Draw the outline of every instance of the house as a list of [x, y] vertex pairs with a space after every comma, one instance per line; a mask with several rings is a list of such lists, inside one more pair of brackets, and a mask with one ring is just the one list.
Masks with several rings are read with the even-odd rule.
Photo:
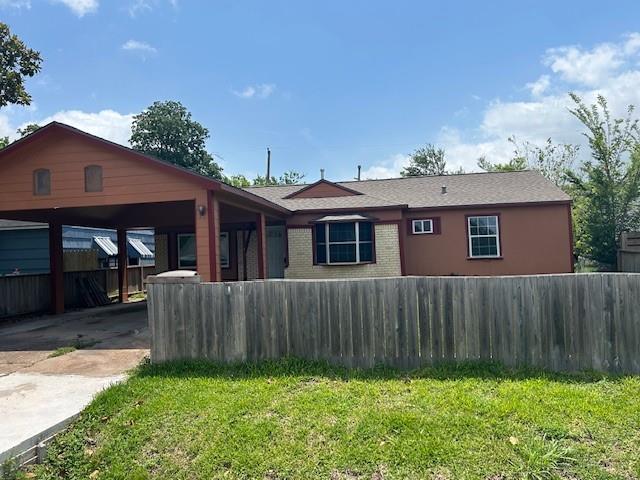
[[310, 185], [237, 188], [54, 121], [0, 150], [0, 219], [47, 223], [52, 304], [54, 312], [64, 311], [63, 225], [72, 225], [117, 231], [113, 244], [117, 246], [120, 300], [127, 300], [128, 231], [147, 229], [155, 233], [155, 262], [157, 271], [180, 268], [197, 270], [204, 281], [242, 280], [258, 278], [323, 278], [404, 275], [489, 275], [569, 272], [572, 268], [570, 200], [564, 193], [536, 172], [494, 173], [347, 182], [319, 181]]
[[323, 179], [309, 185], [252, 187], [247, 190], [291, 211], [286, 220], [287, 258], [284, 276], [288, 278], [341, 278], [410, 275], [504, 275], [572, 272], [573, 266], [572, 226], [570, 197], [536, 171], [479, 173], [341, 182], [333, 182]]
[[[49, 272], [48, 225], [41, 223], [0, 220], [0, 276], [17, 273], [24, 274], [36, 274]], [[84, 270], [117, 267], [117, 239], [115, 230], [109, 230], [64, 225], [63, 230], [63, 250], [66, 258], [77, 253], [95, 252], [95, 255], [81, 256], [84, 261], [80, 265]], [[141, 230], [127, 232], [128, 265], [150, 266], [154, 265], [154, 232], [149, 230]]]

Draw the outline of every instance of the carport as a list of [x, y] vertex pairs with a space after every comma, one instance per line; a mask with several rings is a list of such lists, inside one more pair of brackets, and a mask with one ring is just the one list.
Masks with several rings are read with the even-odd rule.
[[[253, 233], [257, 251], [257, 278], [267, 278], [267, 226], [283, 224], [290, 211], [243, 190], [195, 173], [60, 123], [53, 122], [0, 151], [0, 218], [47, 223], [49, 227], [49, 240], [52, 312], [64, 312], [64, 295], [62, 225], [71, 225], [113, 229], [118, 231], [118, 267], [119, 301], [127, 302], [127, 229], [152, 228], [166, 239], [167, 260], [164, 269], [181, 267], [178, 255], [180, 235], [192, 235], [184, 243], [193, 249], [193, 261], [186, 268], [196, 269], [205, 281], [223, 281], [223, 266], [229, 270], [229, 257], [221, 264], [220, 240], [225, 238], [228, 246], [229, 237], [221, 237], [221, 225], [234, 232]], [[230, 251], [240, 258], [242, 240], [237, 240]], [[234, 275], [227, 274], [230, 279], [244, 279]]]

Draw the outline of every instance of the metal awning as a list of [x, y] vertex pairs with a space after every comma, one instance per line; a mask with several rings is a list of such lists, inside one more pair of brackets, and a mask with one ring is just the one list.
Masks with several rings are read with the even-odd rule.
[[92, 237], [94, 241], [103, 252], [108, 256], [116, 256], [118, 253], [118, 248], [109, 237], [97, 237]]
[[346, 222], [367, 221], [371, 221], [375, 219], [357, 214], [351, 214], [349, 215], [328, 215], [315, 220], [313, 221], [318, 223], [337, 222]]
[[142, 241], [142, 240], [135, 238], [128, 238], [128, 242], [130, 246], [135, 250], [140, 257], [153, 257], [154, 255]]

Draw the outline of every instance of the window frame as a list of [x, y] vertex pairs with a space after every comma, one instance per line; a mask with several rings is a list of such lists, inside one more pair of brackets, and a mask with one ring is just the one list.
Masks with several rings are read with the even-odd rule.
[[[501, 237], [500, 214], [494, 213], [490, 214], [474, 214], [466, 215], [467, 246], [468, 250], [468, 259], [474, 260], [477, 259], [502, 259], [502, 246]], [[472, 240], [474, 238], [493, 238], [494, 236], [496, 240], [496, 248], [497, 252], [496, 255], [473, 255]], [[471, 218], [496, 218], [496, 234], [471, 234]]]
[[[181, 269], [197, 269], [197, 240], [194, 233], [178, 233], [177, 236], [177, 254], [178, 268]], [[180, 239], [183, 237], [194, 237], [194, 245], [196, 246], [195, 257], [196, 261], [194, 266], [184, 266], [181, 264], [180, 245]], [[231, 253], [230, 244], [230, 235], [228, 231], [223, 231], [225, 232], [220, 232], [220, 239], [223, 237], [227, 237], [227, 249], [226, 262], [222, 263], [222, 248], [221, 248], [220, 255], [221, 268], [229, 269], [231, 265], [230, 251]], [[222, 242], [220, 241], [220, 247], [222, 246]]]
[[[177, 236], [177, 259], [178, 269], [197, 269], [197, 249], [195, 233], [178, 233]], [[181, 264], [181, 243], [180, 239], [184, 237], [193, 237], [195, 250], [194, 255], [195, 261], [195, 265], [191, 266], [185, 266]]]
[[[231, 263], [230, 254], [230, 235], [228, 231], [220, 232], [220, 260], [221, 268], [227, 269], [230, 268]], [[223, 253], [222, 249], [223, 243], [221, 238], [226, 237], [226, 262], [223, 262]]]
[[[323, 222], [314, 224], [312, 229], [313, 233], [313, 253], [314, 265], [338, 266], [341, 265], [359, 265], [376, 263], [375, 236], [375, 223], [371, 221], [350, 221], [346, 222]], [[337, 224], [353, 224], [355, 231], [355, 239], [351, 241], [338, 242], [334, 241], [330, 241], [330, 225]], [[330, 245], [351, 245], [355, 243], [355, 249], [356, 257], [355, 261], [339, 262], [331, 261], [330, 250]], [[360, 260], [360, 245], [364, 243], [371, 244], [371, 260]], [[371, 229], [371, 240], [360, 240], [360, 223], [365, 223], [370, 225]], [[318, 242], [316, 232], [317, 225], [324, 225], [325, 233], [325, 242]], [[326, 261], [320, 262], [317, 257], [317, 249], [319, 245], [324, 245]]]
[[[38, 168], [33, 171], [33, 196], [47, 196], [51, 195], [51, 173], [50, 169], [44, 168]], [[46, 173], [48, 181], [46, 192], [40, 192], [38, 189], [38, 176], [42, 173]]]
[[[411, 219], [411, 230], [412, 234], [416, 235], [427, 234], [435, 234], [434, 222], [434, 218], [425, 218], [423, 219]], [[421, 231], [416, 231], [416, 224], [422, 224], [423, 230]], [[430, 230], [424, 230], [424, 227], [425, 222], [429, 222]]]

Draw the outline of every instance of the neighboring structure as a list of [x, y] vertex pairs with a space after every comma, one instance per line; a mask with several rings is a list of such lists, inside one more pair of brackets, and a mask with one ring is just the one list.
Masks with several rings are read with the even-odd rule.
[[288, 263], [284, 275], [288, 278], [323, 278], [404, 275], [505, 275], [572, 272], [573, 266], [570, 197], [536, 171], [504, 173], [483, 173], [342, 182], [319, 181], [311, 185], [252, 187], [247, 190], [292, 211], [287, 219]]
[[243, 280], [258, 278], [328, 278], [408, 275], [500, 275], [569, 272], [573, 269], [570, 198], [536, 172], [471, 174], [333, 183], [323, 179], [311, 185], [255, 187], [239, 189], [59, 123], [54, 122], [0, 150], [0, 218], [48, 223], [53, 309], [57, 312], [64, 310], [63, 255], [63, 224], [117, 230], [116, 239], [94, 239], [104, 251], [118, 252], [120, 299], [126, 300], [128, 249], [127, 230], [153, 229], [155, 233], [155, 270], [196, 269], [204, 281]]
[[[49, 271], [48, 225], [41, 223], [0, 220], [0, 276], [14, 273], [27, 274], [45, 273]], [[85, 261], [79, 266], [84, 270], [117, 267], [117, 231], [111, 230], [70, 226], [64, 225], [62, 231], [65, 260], [78, 254], [93, 251], [95, 255], [77, 255]], [[140, 230], [127, 232], [128, 265], [150, 266], [154, 265], [154, 232], [149, 230]]]
[[618, 251], [618, 271], [625, 272], [640, 273], [640, 232], [623, 232], [620, 237], [620, 247]]

